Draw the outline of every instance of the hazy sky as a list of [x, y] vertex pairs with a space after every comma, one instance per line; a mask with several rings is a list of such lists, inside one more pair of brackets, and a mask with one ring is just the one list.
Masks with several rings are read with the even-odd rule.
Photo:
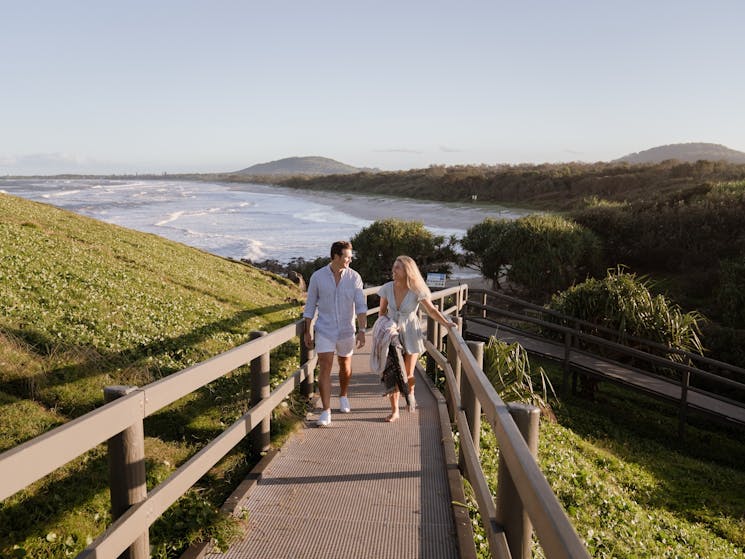
[[745, 152], [745, 0], [648, 0], [380, 1], [64, 0], [0, 0], [0, 175], [9, 173], [230, 171], [289, 156], [320, 155], [354, 165], [394, 169], [426, 167], [432, 164], [602, 161], [663, 144], [698, 141], [720, 143]]

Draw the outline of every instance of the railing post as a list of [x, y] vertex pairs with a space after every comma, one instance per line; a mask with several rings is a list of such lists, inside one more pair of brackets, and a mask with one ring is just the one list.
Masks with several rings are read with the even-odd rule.
[[[504, 529], [512, 559], [531, 559], [531, 547], [532, 525], [523, 505], [505, 462], [500, 455], [498, 469], [498, 477], [496, 503], [496, 520]], [[540, 411], [539, 407], [520, 403], [512, 403], [507, 405], [511, 415], [527, 444], [532, 456], [537, 457]]]
[[[132, 506], [145, 500], [147, 495], [144, 441], [144, 428], [142, 420], [138, 420], [128, 428], [108, 440], [108, 456], [110, 476], [111, 510], [113, 519], [119, 518]], [[137, 538], [125, 552], [120, 555], [120, 559], [147, 559], [150, 555], [149, 534], [146, 527], [144, 532]], [[110, 402], [138, 390], [137, 386], [109, 386], [104, 388], [104, 397], [106, 402]]]
[[[309, 368], [306, 378], [301, 383], [300, 388], [300, 392], [302, 396], [308, 399], [311, 399], [314, 393], [314, 368]], [[314, 354], [314, 349], [308, 348], [305, 346], [304, 339], [305, 325], [303, 324], [302, 332], [300, 336], [300, 365], [303, 365], [313, 358]]]
[[[427, 340], [436, 347], [438, 346], [437, 341], [437, 322], [427, 314], [427, 333], [426, 331]], [[431, 377], [436, 385], [436, 372], [437, 370], [436, 363], [433, 357], [427, 354], [426, 359], [426, 372], [429, 377]]]
[[482, 318], [487, 318], [487, 311], [485, 307], [486, 307], [487, 301], [487, 294], [485, 290], [481, 295], [481, 305], [485, 308], [482, 308]]
[[[455, 379], [455, 386], [449, 388], [451, 390], [460, 393], [461, 379], [461, 361], [456, 349], [455, 342], [453, 339], [452, 335], [447, 335], [447, 359], [453, 372]], [[453, 404], [450, 408], [450, 419], [451, 423], [455, 422], [455, 417], [458, 411]], [[456, 317], [454, 321], [457, 325], [458, 331], [461, 331], [464, 322], [462, 317]]]
[[[439, 322], [435, 322], [435, 332], [436, 346], [438, 350], [441, 354], [443, 351], [442, 328]], [[441, 311], [445, 308], [445, 302], [443, 298], [441, 298], [434, 303], [436, 308]]]
[[690, 384], [690, 371], [683, 371], [681, 383], [681, 398], [679, 412], [679, 438], [682, 443], [685, 439], [686, 431], [688, 400], [688, 391]]
[[567, 330], [565, 335], [563, 367], [562, 386], [562, 392], [564, 396], [567, 396], [569, 392], [569, 381], [570, 359], [570, 355], [572, 343], [572, 332]]
[[[250, 406], [253, 407], [259, 403], [264, 399], [269, 397], [271, 392], [269, 378], [270, 380], [270, 354], [267, 352], [252, 360], [250, 364], [251, 379]], [[259, 453], [268, 450], [270, 446], [270, 418], [266, 417], [262, 422], [253, 429], [250, 436], [252, 448]], [[267, 335], [267, 331], [252, 331], [249, 338], [253, 340]]]
[[[461, 403], [469, 424], [470, 434], [478, 456], [480, 453], [480, 434], [481, 412], [481, 405], [466, 375], [461, 377], [460, 393], [461, 391]], [[467, 344], [477, 363], [480, 370], [483, 370], [484, 348], [484, 342], [468, 341]], [[461, 432], [462, 437], [467, 435]]]

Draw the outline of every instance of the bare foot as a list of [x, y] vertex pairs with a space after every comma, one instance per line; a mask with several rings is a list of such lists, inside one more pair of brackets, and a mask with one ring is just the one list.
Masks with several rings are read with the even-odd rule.
[[393, 414], [388, 415], [385, 421], [388, 422], [395, 422], [398, 418], [399, 420], [399, 414], [397, 413]]

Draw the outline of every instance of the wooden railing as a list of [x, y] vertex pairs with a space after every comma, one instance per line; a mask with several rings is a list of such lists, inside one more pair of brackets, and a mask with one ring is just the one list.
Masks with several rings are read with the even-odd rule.
[[[312, 394], [317, 357], [301, 343], [300, 367], [272, 392], [268, 390], [269, 353], [273, 349], [303, 335], [304, 321], [300, 320], [270, 333], [255, 333], [252, 340], [231, 350], [143, 387], [108, 387], [106, 393], [107, 403], [83, 416], [0, 454], [0, 500], [7, 498], [104, 442], [108, 442], [111, 471], [112, 524], [77, 557], [108, 559], [122, 555], [136, 559], [143, 559], [149, 556], [148, 530], [158, 517], [242, 440], [250, 434], [261, 447], [268, 444], [268, 422], [274, 409], [297, 388], [307, 397]], [[508, 409], [489, 382], [462, 337], [456, 333], [448, 357], [462, 363], [465, 373], [460, 380], [460, 387], [470, 386], [474, 400], [464, 404], [473, 415], [477, 401], [494, 429], [505, 465], [500, 476], [505, 475], [514, 482], [519, 498], [508, 501], [511, 517], [524, 510], [532, 523], [548, 558], [587, 557], [587, 553], [547, 483]], [[250, 362], [252, 373], [252, 408], [148, 493], [145, 488], [144, 419], [186, 395]], [[525, 535], [510, 539], [510, 532], [498, 525], [493, 501], [478, 463], [478, 449], [466, 443], [461, 446], [466, 457], [462, 465], [472, 485], [478, 488], [477, 497], [493, 548], [492, 557], [507, 557], [505, 550], [515, 542], [525, 543]], [[432, 356], [431, 367], [441, 367], [445, 371], [452, 394], [459, 394], [450, 363], [441, 355], [442, 333], [431, 318], [428, 323], [428, 352]], [[433, 293], [433, 302], [446, 313], [458, 318], [467, 301], [468, 286], [458, 286]], [[459, 429], [464, 434], [476, 424], [473, 416], [469, 427], [458, 398], [452, 398], [452, 410]], [[375, 295], [380, 287], [365, 289], [366, 296]], [[379, 306], [368, 310], [368, 315], [378, 314]]]
[[[252, 364], [252, 373], [268, 371], [269, 351], [303, 334], [305, 322], [301, 320], [268, 334], [259, 332], [252, 341], [143, 387], [109, 387], [106, 391], [107, 399], [116, 398], [105, 405], [40, 436], [0, 454], [0, 500], [7, 498], [105, 441], [109, 442], [109, 460], [112, 474], [110, 486], [114, 521], [109, 528], [86, 548], [78, 557], [112, 559], [122, 554], [137, 559], [149, 558], [148, 529], [165, 511], [246, 436], [256, 429], [257, 439], [266, 442], [271, 412], [298, 386], [305, 395], [312, 394], [313, 372], [318, 358], [311, 351], [301, 350], [301, 366], [281, 384], [179, 468], [168, 478], [148, 493], [145, 489], [145, 468], [143, 420], [171, 403], [246, 364]], [[268, 374], [252, 374], [252, 377], [264, 378], [268, 386]], [[252, 385], [252, 399], [257, 389]]]
[[[613, 360], [625, 359], [633, 362], [635, 372], [677, 383], [680, 387], [679, 412], [679, 436], [684, 438], [688, 412], [690, 406], [689, 391], [694, 390], [725, 403], [745, 408], [745, 369], [690, 352], [665, 346], [656, 342], [630, 336], [619, 336], [618, 332], [584, 321], [494, 291], [481, 289], [471, 291], [467, 307], [470, 317], [475, 321], [493, 325], [502, 324], [528, 335], [541, 336], [547, 331], [555, 332], [564, 347], [563, 361], [565, 374], [563, 385], [564, 391], [568, 386], [569, 365], [571, 354], [578, 353], [601, 356]], [[671, 373], [666, 376], [659, 374], [661, 370]], [[732, 394], [740, 394], [736, 399]], [[626, 384], [633, 389], [634, 385]]]
[[[532, 406], [505, 404], [483, 372], [483, 343], [467, 343], [458, 331], [453, 330], [445, 337], [442, 327], [430, 318], [428, 322], [426, 347], [428, 355], [427, 374], [434, 373], [436, 368], [442, 370], [446, 380], [449, 410], [460, 436], [460, 469], [473, 488], [492, 558], [524, 559], [531, 556], [531, 535], [533, 528], [547, 559], [585, 558], [589, 555], [536, 462], [539, 410]], [[492, 427], [500, 452], [496, 501], [490, 490], [479, 459], [480, 422], [482, 414]], [[449, 315], [454, 308], [461, 310], [460, 302], [468, 297], [467, 288], [460, 288], [455, 305], [448, 308], [446, 303], [454, 288], [433, 293], [433, 301]], [[447, 345], [447, 358], [441, 353]], [[457, 317], [458, 322], [462, 325], [462, 317]]]

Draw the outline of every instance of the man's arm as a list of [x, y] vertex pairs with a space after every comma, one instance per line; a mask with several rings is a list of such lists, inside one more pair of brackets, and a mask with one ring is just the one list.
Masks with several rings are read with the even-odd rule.
[[358, 325], [356, 337], [357, 348], [364, 347], [365, 343], [366, 326], [367, 320], [367, 315], [365, 310], [365, 312], [357, 314], [357, 323]]
[[357, 277], [355, 299], [355, 310], [357, 314], [357, 321], [358, 327], [356, 339], [358, 349], [365, 346], [365, 336], [367, 320], [367, 310], [368, 310], [366, 297], [363, 290], [363, 284], [360, 276], [358, 275]]
[[307, 291], [307, 296], [303, 314], [304, 320], [304, 330], [303, 341], [306, 347], [310, 349], [313, 347], [312, 323], [316, 310], [318, 299], [318, 294], [317, 281], [313, 274], [311, 276]]

